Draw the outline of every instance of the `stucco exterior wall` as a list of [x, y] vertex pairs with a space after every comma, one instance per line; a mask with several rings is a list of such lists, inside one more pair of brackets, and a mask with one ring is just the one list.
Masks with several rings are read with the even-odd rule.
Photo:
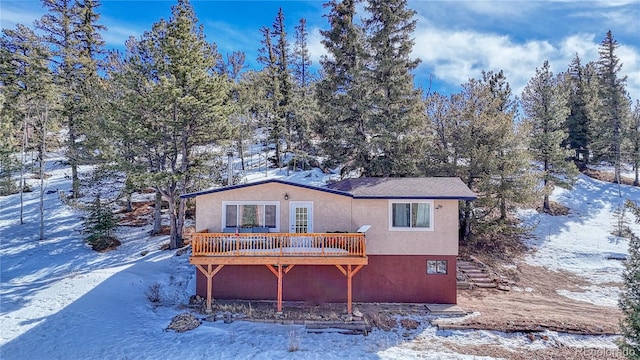
[[[223, 227], [222, 222], [222, 201], [278, 201], [280, 205], [280, 232], [289, 232], [290, 224], [290, 218], [289, 214], [291, 202], [308, 201], [313, 203], [313, 232], [344, 231], [350, 232], [358, 229], [351, 226], [351, 198], [345, 196], [312, 190], [300, 187], [277, 183], [269, 183], [248, 187], [202, 195], [196, 198], [196, 231], [208, 230], [210, 232], [221, 232]], [[289, 200], [284, 199], [286, 193]]]
[[[365, 266], [353, 278], [353, 301], [358, 302], [451, 303], [456, 304], [456, 256], [369, 256], [369, 264]], [[318, 266], [298, 265], [283, 276], [283, 297], [285, 301], [304, 301], [314, 304], [347, 301], [347, 278], [333, 265]], [[213, 279], [213, 299], [273, 300], [277, 298], [277, 278], [264, 266], [240, 266], [230, 265], [224, 267]], [[447, 274], [426, 274], [426, 260], [447, 260]], [[206, 297], [206, 277], [197, 269], [196, 293]]]
[[[390, 230], [389, 199], [353, 199], [353, 211], [352, 226], [357, 228], [361, 225], [367, 224], [372, 226], [366, 234], [367, 244], [367, 254], [374, 255], [417, 255], [421, 254], [440, 255], [458, 255], [458, 200], [433, 200], [433, 206], [432, 210], [434, 213], [433, 230], [427, 231], [406, 231]], [[390, 200], [395, 202], [411, 202], [411, 200]]]
[[[350, 197], [278, 183], [267, 183], [253, 186], [201, 195], [196, 198], [196, 231], [222, 232], [223, 227], [222, 223], [223, 201], [277, 201], [280, 205], [280, 222], [279, 232], [290, 232], [290, 202], [308, 201], [313, 203], [313, 232], [323, 232], [342, 231], [353, 232], [363, 225], [372, 225], [366, 234], [367, 254], [372, 255], [458, 255], [458, 200], [433, 200], [433, 231], [390, 231], [389, 226], [390, 220], [389, 207], [390, 199], [354, 199]], [[392, 200], [403, 202], [411, 202], [411, 200]], [[286, 193], [289, 200], [284, 200]]]

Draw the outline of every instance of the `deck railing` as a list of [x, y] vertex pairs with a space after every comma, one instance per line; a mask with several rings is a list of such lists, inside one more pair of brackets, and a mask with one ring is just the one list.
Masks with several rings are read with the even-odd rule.
[[360, 233], [311, 233], [307, 234], [291, 233], [194, 233], [191, 234], [192, 256], [305, 256], [338, 257], [347, 256], [366, 257], [366, 246], [364, 234]]

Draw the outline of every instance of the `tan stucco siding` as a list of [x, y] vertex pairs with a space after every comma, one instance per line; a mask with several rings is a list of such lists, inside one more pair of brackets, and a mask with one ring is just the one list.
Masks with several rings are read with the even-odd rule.
[[[277, 183], [268, 183], [254, 186], [202, 195], [196, 197], [196, 227], [198, 231], [206, 229], [211, 232], [222, 232], [222, 201], [278, 201], [280, 206], [280, 232], [289, 232], [289, 205], [291, 201], [300, 202], [313, 202], [313, 232], [340, 231], [355, 231], [351, 227], [351, 197], [344, 196]], [[289, 200], [284, 200], [286, 193]]]
[[[289, 232], [290, 226], [290, 202], [313, 202], [313, 232], [356, 231], [361, 225], [372, 225], [366, 234], [367, 244], [367, 253], [371, 255], [458, 255], [458, 200], [433, 200], [433, 231], [390, 231], [389, 199], [354, 199], [350, 197], [278, 183], [267, 183], [258, 185], [196, 196], [196, 231], [222, 232], [222, 205], [224, 201], [278, 201], [280, 209], [279, 232]], [[289, 200], [284, 200], [286, 193]]]
[[[389, 200], [371, 199], [353, 199], [353, 218], [352, 225], [355, 229], [364, 224], [373, 226], [366, 232], [367, 246], [367, 253], [373, 255], [458, 255], [458, 200], [433, 200], [434, 222], [432, 231], [389, 231], [390, 220], [389, 209]], [[411, 200], [396, 200], [400, 202], [411, 202]]]

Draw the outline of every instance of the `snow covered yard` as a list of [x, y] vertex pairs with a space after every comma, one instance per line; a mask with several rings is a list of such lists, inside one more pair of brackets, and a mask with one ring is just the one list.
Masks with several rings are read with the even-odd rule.
[[[534, 237], [529, 244], [535, 251], [526, 257], [526, 263], [545, 267], [551, 270], [565, 270], [589, 281], [590, 285], [580, 287], [583, 291], [559, 290], [560, 294], [577, 300], [589, 302], [597, 305], [617, 307], [619, 286], [624, 265], [620, 260], [626, 256], [628, 247], [628, 240], [613, 235], [617, 221], [615, 211], [624, 205], [625, 200], [640, 201], [640, 188], [606, 183], [581, 175], [573, 190], [556, 189], [550, 199], [570, 208], [570, 213], [565, 216], [554, 216], [538, 213], [534, 210], [521, 211], [520, 216], [526, 225], [535, 227]], [[627, 213], [626, 218], [629, 226], [636, 234], [640, 234], [640, 225], [635, 223], [631, 215]]]
[[[310, 334], [300, 325], [277, 325], [239, 321], [229, 324], [205, 321], [196, 329], [183, 333], [164, 331], [174, 316], [189, 310], [183, 306], [195, 291], [193, 267], [189, 264], [187, 255], [175, 256], [175, 252], [158, 250], [167, 237], [148, 237], [149, 227], [122, 227], [117, 235], [123, 244], [117, 250], [101, 254], [93, 251], [82, 241], [80, 212], [64, 205], [56, 192], [45, 194], [46, 239], [38, 242], [38, 191], [25, 194], [25, 225], [18, 223], [19, 195], [0, 197], [0, 359], [191, 359], [202, 358], [225, 359], [343, 359], [482, 359], [487, 348], [494, 348], [497, 356], [507, 358], [530, 358], [533, 353], [563, 348], [565, 358], [575, 358], [584, 349], [610, 355], [617, 352], [611, 336], [586, 336], [544, 332], [535, 342], [522, 333], [509, 334], [492, 331], [439, 331], [429, 324], [429, 316], [415, 316], [420, 325], [416, 330], [407, 330], [399, 326], [389, 331], [375, 330], [368, 336], [356, 336], [333, 333]], [[593, 279], [595, 291], [586, 291], [592, 300], [616, 305], [613, 296], [595, 290], [606, 287], [597, 282], [618, 281], [622, 266], [619, 261], [605, 260], [606, 254], [626, 254], [626, 242], [610, 236], [612, 204], [617, 193], [612, 185], [582, 178], [573, 192], [557, 191], [554, 199], [572, 208], [570, 216], [550, 218], [545, 215], [524, 213], [530, 223], [536, 223], [539, 240], [533, 243], [539, 250], [526, 260], [553, 268], [563, 268]], [[55, 166], [49, 170], [48, 189], [69, 190], [70, 184], [63, 166]], [[321, 171], [293, 172], [289, 180], [316, 182], [323, 181]], [[160, 285], [160, 305], [151, 303], [145, 294], [155, 283]], [[640, 199], [637, 189], [625, 188], [626, 195]], [[282, 171], [271, 176], [284, 176]]]

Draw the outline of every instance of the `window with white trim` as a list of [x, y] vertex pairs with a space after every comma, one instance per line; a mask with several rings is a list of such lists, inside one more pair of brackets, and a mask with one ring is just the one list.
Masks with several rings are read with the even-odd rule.
[[429, 231], [433, 230], [433, 201], [390, 201], [389, 204], [390, 230], [403, 231]]
[[223, 227], [236, 227], [241, 228], [264, 227], [269, 228], [271, 232], [279, 232], [279, 202], [241, 201], [238, 202], [222, 201], [222, 212], [223, 216], [222, 221]]

